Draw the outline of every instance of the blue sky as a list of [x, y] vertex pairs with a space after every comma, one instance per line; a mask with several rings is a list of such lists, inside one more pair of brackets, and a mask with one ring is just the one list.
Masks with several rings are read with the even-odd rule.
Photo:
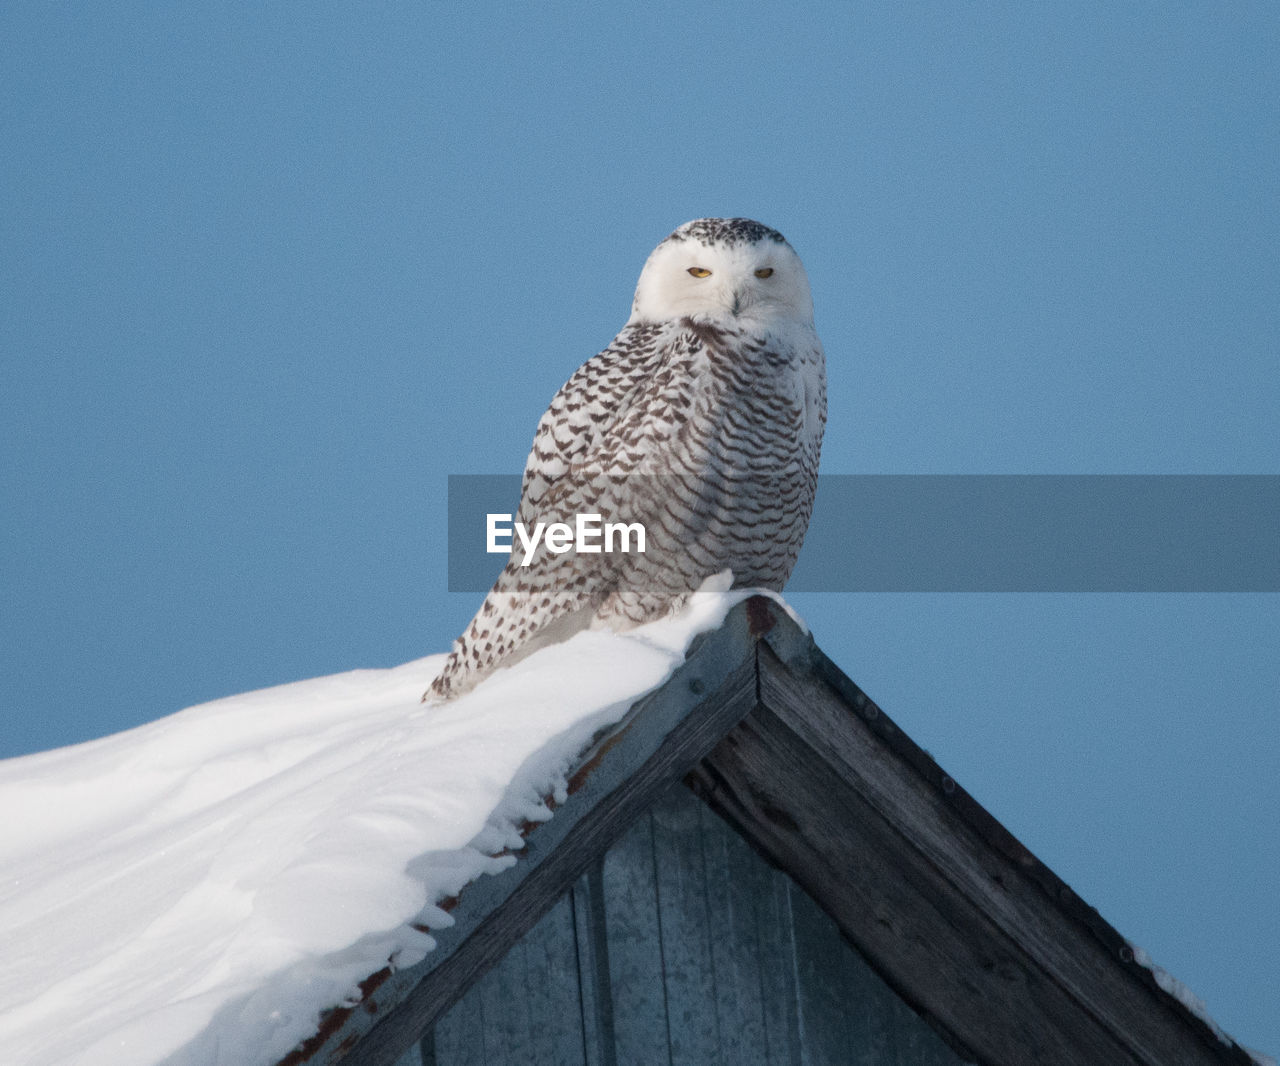
[[[824, 473], [1279, 473], [1280, 15], [1269, 5], [830, 4], [617, 6], [345, 5], [52, 5], [12, 2], [0, 9], [0, 449], [2, 755], [88, 740], [235, 691], [445, 650], [479, 597], [445, 592], [445, 484], [449, 473], [518, 473], [538, 417], [561, 382], [621, 327], [644, 256], [676, 224], [701, 215], [749, 215], [783, 230], [808, 265], [830, 372]], [[1212, 1013], [1243, 1042], [1280, 1053], [1280, 726], [1280, 598], [1274, 595], [808, 594], [793, 597], [824, 649], [959, 780], [1106, 917], [1207, 999]]]

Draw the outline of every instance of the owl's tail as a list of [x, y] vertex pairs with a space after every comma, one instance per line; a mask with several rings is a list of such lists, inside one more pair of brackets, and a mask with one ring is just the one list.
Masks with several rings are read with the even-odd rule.
[[567, 554], [539, 558], [540, 565], [524, 569], [516, 560], [509, 563], [464, 632], [458, 637], [442, 670], [423, 696], [423, 702], [442, 703], [463, 695], [498, 669], [511, 667], [543, 647], [564, 641], [587, 628], [629, 629], [677, 611], [702, 581], [701, 574], [665, 564], [649, 569], [642, 555], [631, 562], [629, 570], [598, 564], [587, 566]]
[[423, 703], [442, 703], [463, 695], [497, 670], [512, 666], [541, 648], [564, 641], [590, 626], [595, 612], [595, 604], [579, 605], [571, 598], [507, 591], [500, 580], [463, 633], [458, 637], [440, 674], [434, 679], [423, 697]]

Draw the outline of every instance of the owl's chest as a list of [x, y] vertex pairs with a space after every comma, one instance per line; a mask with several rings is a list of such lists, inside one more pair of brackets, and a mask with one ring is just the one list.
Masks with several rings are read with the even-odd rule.
[[774, 337], [714, 330], [705, 327], [697, 332], [689, 331], [670, 347], [649, 377], [647, 391], [653, 400], [707, 409], [746, 402], [752, 397], [794, 397], [803, 375], [802, 362], [793, 346], [780, 342]]
[[688, 320], [647, 352], [625, 403], [615, 411], [616, 419], [610, 436], [612, 443], [637, 459], [642, 456], [657, 464], [668, 448], [693, 460], [709, 455], [769, 457], [769, 466], [791, 463], [815, 451], [814, 421], [808, 400], [813, 391], [814, 355], [820, 360], [820, 349], [806, 348], [779, 335], [727, 329]]

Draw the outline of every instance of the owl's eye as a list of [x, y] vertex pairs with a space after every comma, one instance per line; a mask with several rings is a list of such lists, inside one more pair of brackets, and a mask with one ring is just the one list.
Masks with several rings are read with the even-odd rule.
[[756, 270], [754, 273], [757, 278], [769, 278], [774, 272], [773, 268], [762, 268]]
[[688, 269], [688, 273], [697, 278], [704, 278], [711, 275], [711, 271], [700, 267], [692, 267]]

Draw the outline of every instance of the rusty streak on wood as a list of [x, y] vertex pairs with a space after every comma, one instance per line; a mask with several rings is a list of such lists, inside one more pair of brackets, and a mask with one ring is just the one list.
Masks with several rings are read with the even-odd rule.
[[[378, 1007], [372, 997], [374, 993], [391, 975], [391, 968], [383, 968], [359, 983], [361, 998], [358, 1004], [333, 1008], [324, 1015], [316, 1033], [280, 1060], [277, 1066], [298, 1066], [311, 1061], [331, 1037], [340, 1032], [355, 1012], [357, 1006], [363, 1005], [369, 1013], [375, 1013]], [[344, 1038], [338, 1046], [338, 1053], [344, 1053], [354, 1045], [357, 1036], [353, 1034]]]
[[777, 623], [776, 614], [777, 606], [763, 597], [753, 597], [746, 603], [746, 608], [748, 617], [749, 631], [753, 637], [760, 637], [771, 631]]

